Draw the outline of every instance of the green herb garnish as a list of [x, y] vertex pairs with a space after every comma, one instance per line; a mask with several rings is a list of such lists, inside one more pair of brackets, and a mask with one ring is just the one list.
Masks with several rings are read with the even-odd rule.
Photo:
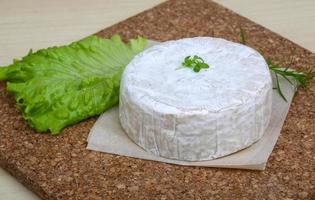
[[294, 83], [289, 79], [291, 78], [298, 82], [298, 84], [304, 88], [307, 88], [309, 84], [309, 83], [314, 77], [315, 73], [310, 69], [307, 70], [302, 72], [303, 71], [299, 71], [293, 70], [287, 67], [283, 67], [277, 64], [273, 63], [272, 59], [270, 58], [269, 57], [266, 61], [269, 67], [269, 68], [274, 74], [276, 78], [276, 88], [274, 89], [277, 89], [280, 96], [286, 101], [287, 101], [282, 92], [281, 89], [278, 79], [278, 76], [282, 76], [285, 79], [291, 84], [294, 85]]
[[119, 95], [120, 78], [125, 67], [132, 59], [135, 55], [142, 51], [146, 45], [146, 40], [140, 37], [132, 40], [127, 44], [123, 43], [120, 37], [116, 35], [109, 39], [100, 38], [96, 36], [90, 36], [81, 40], [68, 45], [40, 50], [34, 53], [32, 51], [20, 60], [16, 60], [10, 65], [6, 67], [0, 67], [0, 80], [5, 80], [7, 85], [7, 90], [15, 95], [17, 106], [21, 111], [24, 118], [37, 132], [45, 132], [49, 131], [53, 134], [58, 134], [65, 127], [90, 117], [100, 114], [118, 103]]
[[188, 67], [188, 68], [192, 68], [194, 72], [198, 72], [202, 69], [210, 68], [208, 67], [210, 66], [206, 63], [204, 61], [202, 58], [196, 55], [192, 56], [187, 56], [185, 57], [183, 63], [182, 61], [182, 66], [176, 69], [178, 69]]
[[243, 28], [241, 26], [240, 29], [240, 40], [241, 44], [245, 44], [244, 45], [246, 44], [245, 32]]
[[[274, 63], [271, 58], [266, 58], [266, 62], [268, 65], [270, 71], [274, 73], [276, 81], [276, 87], [273, 89], [276, 89], [281, 97], [287, 102], [287, 100], [284, 95], [281, 89], [281, 87], [279, 81], [279, 76], [283, 77], [286, 80], [291, 84], [294, 85], [294, 84], [290, 79], [290, 78], [298, 82], [299, 86], [303, 86], [301, 87], [306, 88], [308, 87], [310, 82], [315, 76], [315, 72], [310, 69], [300, 71], [291, 69], [288, 67], [284, 67]], [[246, 45], [246, 40], [244, 28], [240, 27], [240, 42], [245, 45]], [[292, 63], [292, 60], [289, 62]], [[263, 52], [262, 50], [259, 51]]]

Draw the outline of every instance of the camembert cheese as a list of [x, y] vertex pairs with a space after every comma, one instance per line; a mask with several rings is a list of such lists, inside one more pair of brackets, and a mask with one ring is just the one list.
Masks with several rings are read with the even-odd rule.
[[[227, 155], [248, 147], [262, 137], [270, 119], [272, 98], [272, 81], [268, 67], [263, 57], [256, 51], [249, 47], [222, 39], [207, 37], [196, 37], [161, 43], [147, 49], [135, 57], [126, 68], [122, 76], [120, 92], [119, 117], [123, 128], [128, 136], [137, 144], [147, 151], [164, 158], [192, 161], [209, 160]], [[179, 68], [185, 57], [195, 55], [201, 57], [210, 67], [197, 73], [190, 68]]]

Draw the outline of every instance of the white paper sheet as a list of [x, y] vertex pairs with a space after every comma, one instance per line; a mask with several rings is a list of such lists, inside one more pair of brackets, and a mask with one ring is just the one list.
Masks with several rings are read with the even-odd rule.
[[[147, 152], [136, 144], [127, 136], [122, 128], [121, 128], [118, 115], [118, 106], [115, 107], [107, 111], [100, 116], [92, 128], [88, 137], [88, 142], [87, 149], [125, 156], [148, 160], [151, 160], [179, 165], [190, 166], [216, 167], [227, 168], [234, 168], [258, 170], [264, 170], [269, 157], [276, 143], [279, 136], [290, 106], [295, 90], [295, 86], [293, 86], [284, 79], [280, 78], [280, 83], [282, 91], [288, 101], [287, 103], [280, 97], [276, 90], [273, 91], [272, 113], [270, 123], [263, 137], [256, 143], [245, 149], [230, 155], [213, 160], [198, 162], [190, 162], [168, 159], [156, 156]], [[151, 45], [155, 43], [151, 41]]]

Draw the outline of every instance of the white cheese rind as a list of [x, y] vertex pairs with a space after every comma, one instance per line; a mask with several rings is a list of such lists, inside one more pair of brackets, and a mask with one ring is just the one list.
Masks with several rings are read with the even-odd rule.
[[[119, 113], [121, 124], [128, 136], [137, 144], [146, 150], [156, 155], [172, 159], [191, 161], [209, 160], [230, 154], [249, 146], [261, 138], [269, 122], [271, 111], [271, 100], [272, 83], [268, 67], [263, 57], [256, 51], [246, 46], [221, 39], [206, 37], [195, 37], [161, 43], [146, 50], [134, 58], [124, 71], [121, 82]], [[197, 55], [201, 57], [210, 65], [210, 69], [203, 69], [198, 73], [193, 72], [191, 68], [177, 69], [186, 55]]]

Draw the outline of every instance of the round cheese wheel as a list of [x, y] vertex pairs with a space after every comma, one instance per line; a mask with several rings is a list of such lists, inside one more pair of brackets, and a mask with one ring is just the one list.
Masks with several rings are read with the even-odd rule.
[[[270, 119], [272, 98], [272, 81], [268, 67], [263, 57], [256, 51], [249, 47], [222, 39], [207, 37], [195, 37], [161, 43], [147, 49], [135, 57], [127, 66], [122, 76], [120, 94], [119, 115], [121, 124], [126, 133], [134, 142], [147, 151], [164, 158], [192, 161], [209, 160], [227, 155], [248, 147], [262, 137]], [[180, 68], [185, 57], [195, 55], [201, 57], [209, 65], [209, 69], [202, 69], [198, 72], [194, 72], [190, 67]]]

